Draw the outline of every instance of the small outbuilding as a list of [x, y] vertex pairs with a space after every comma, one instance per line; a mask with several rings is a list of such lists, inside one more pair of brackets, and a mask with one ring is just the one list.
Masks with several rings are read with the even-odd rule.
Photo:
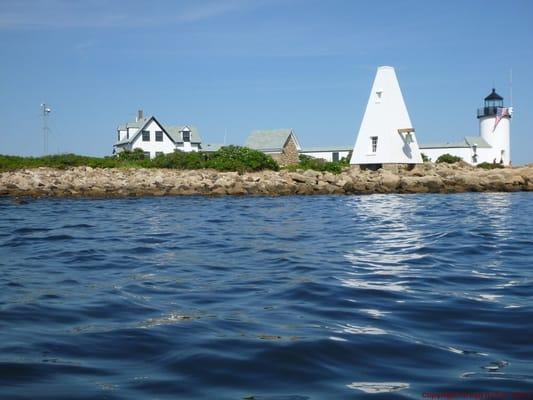
[[300, 154], [308, 156], [315, 158], [322, 159], [329, 162], [336, 162], [346, 158], [349, 161], [353, 147], [354, 146], [326, 146], [322, 147], [311, 147], [303, 148], [300, 152]]
[[301, 147], [297, 138], [292, 129], [276, 129], [274, 130], [257, 130], [252, 132], [245, 142], [245, 146], [262, 152], [271, 156], [281, 165], [295, 164], [299, 162], [299, 152], [301, 151]]

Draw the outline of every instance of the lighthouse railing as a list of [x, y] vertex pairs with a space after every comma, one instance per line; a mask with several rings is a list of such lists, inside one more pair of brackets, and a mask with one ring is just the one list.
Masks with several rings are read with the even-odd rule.
[[490, 107], [486, 107], [478, 108], [477, 113], [478, 118], [480, 117], [496, 115], [498, 107], [492, 106]]

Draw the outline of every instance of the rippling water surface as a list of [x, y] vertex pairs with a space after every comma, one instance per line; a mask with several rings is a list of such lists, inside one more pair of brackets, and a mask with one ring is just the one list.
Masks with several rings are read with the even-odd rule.
[[426, 392], [479, 391], [533, 392], [533, 194], [394, 195], [257, 198], [205, 198], [201, 197], [94, 200], [47, 199], [20, 204], [0, 198], [0, 399], [157, 399], [272, 399], [281, 400], [369, 398], [378, 399], [421, 399]]

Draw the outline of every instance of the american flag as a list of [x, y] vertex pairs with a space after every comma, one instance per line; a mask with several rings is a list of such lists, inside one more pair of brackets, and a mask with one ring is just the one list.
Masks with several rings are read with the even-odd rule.
[[509, 109], [508, 107], [498, 107], [497, 109], [495, 123], [493, 130], [495, 130], [498, 124], [502, 118], [506, 116], [510, 116]]

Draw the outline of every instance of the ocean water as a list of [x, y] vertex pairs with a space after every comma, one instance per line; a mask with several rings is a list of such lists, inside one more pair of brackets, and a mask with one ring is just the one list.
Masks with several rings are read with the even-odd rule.
[[19, 204], [8, 198], [0, 199], [0, 399], [250, 399], [293, 400], [316, 399], [419, 399], [449, 393], [503, 393], [510, 398], [533, 398], [533, 193], [486, 193], [482, 194], [279, 197], [177, 197], [94, 200], [76, 199], [48, 199]]

